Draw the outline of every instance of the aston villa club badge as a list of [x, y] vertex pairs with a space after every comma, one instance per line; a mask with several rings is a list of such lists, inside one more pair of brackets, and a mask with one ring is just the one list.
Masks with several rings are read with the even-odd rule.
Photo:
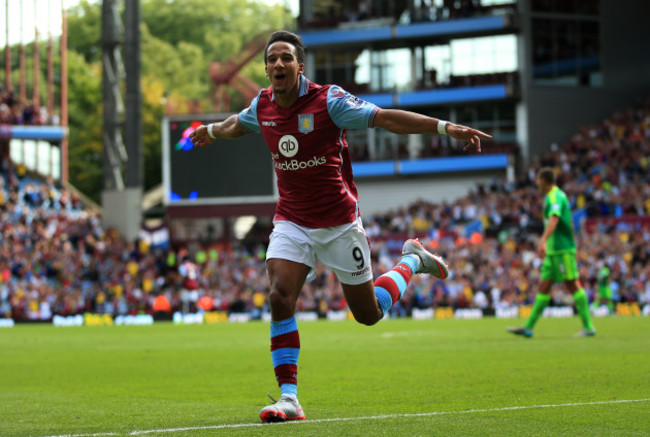
[[299, 114], [298, 116], [299, 132], [306, 134], [312, 132], [314, 129], [314, 118], [313, 114]]

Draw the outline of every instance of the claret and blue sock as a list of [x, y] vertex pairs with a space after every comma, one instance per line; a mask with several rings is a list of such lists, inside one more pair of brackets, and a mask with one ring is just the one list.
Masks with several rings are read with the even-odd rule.
[[374, 283], [376, 296], [384, 315], [388, 313], [392, 307], [403, 295], [413, 275], [417, 272], [419, 265], [419, 261], [414, 255], [405, 255], [393, 269], [378, 278]]
[[290, 318], [282, 321], [272, 321], [270, 326], [271, 346], [271, 352], [275, 375], [282, 394], [288, 394], [297, 396], [297, 366], [300, 349], [300, 340], [296, 321], [294, 316]]

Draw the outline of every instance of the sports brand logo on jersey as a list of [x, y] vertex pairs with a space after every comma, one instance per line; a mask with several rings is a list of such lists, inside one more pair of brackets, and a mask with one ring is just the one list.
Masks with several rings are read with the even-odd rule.
[[298, 117], [299, 132], [306, 134], [312, 132], [314, 129], [314, 118], [313, 114], [299, 114]]
[[345, 103], [352, 107], [353, 109], [357, 109], [361, 108], [364, 104], [365, 102], [357, 97], [352, 95], [351, 95], [346, 98]]
[[369, 272], [371, 268], [372, 267], [368, 266], [362, 270], [357, 271], [355, 272], [351, 272], [351, 276], [353, 276], [354, 277], [363, 275]]
[[278, 144], [278, 149], [282, 155], [288, 158], [295, 156], [298, 152], [298, 141], [294, 136], [290, 135], [284, 135], [280, 140]]

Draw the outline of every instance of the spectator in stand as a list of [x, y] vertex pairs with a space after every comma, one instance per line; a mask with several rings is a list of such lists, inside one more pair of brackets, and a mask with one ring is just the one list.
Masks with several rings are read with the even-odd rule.
[[14, 125], [18, 124], [31, 125], [60, 125], [60, 117], [57, 113], [49, 114], [46, 106], [38, 106], [31, 102], [22, 102], [17, 99], [13, 91], [2, 90], [0, 93], [0, 124], [9, 124]]
[[199, 298], [200, 274], [199, 267], [190, 260], [189, 256], [185, 255], [182, 260], [182, 262], [178, 269], [181, 283], [181, 299], [183, 306], [183, 313], [195, 312], [197, 303]]

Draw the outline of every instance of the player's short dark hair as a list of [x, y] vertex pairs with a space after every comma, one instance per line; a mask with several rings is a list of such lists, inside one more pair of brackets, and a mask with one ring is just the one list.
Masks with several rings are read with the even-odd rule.
[[264, 52], [264, 58], [265, 66], [267, 63], [267, 53], [269, 46], [278, 41], [286, 42], [295, 46], [298, 63], [304, 64], [305, 60], [305, 56], [304, 47], [302, 40], [300, 36], [288, 31], [280, 30], [272, 33], [267, 42]]
[[542, 167], [538, 172], [538, 178], [551, 185], [555, 183], [555, 173], [552, 167]]

